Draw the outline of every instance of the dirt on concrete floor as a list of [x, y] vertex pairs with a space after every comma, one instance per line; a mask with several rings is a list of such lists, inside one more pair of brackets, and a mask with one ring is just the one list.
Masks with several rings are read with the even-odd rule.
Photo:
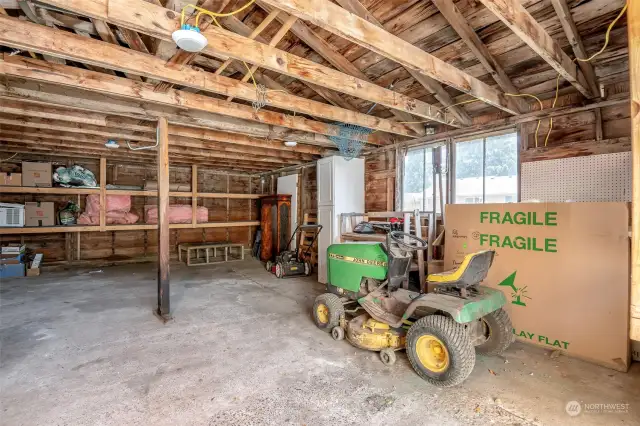
[[[197, 268], [172, 265], [172, 311], [175, 319], [164, 326], [151, 312], [156, 299], [155, 267], [149, 265], [106, 268], [102, 270], [44, 273], [41, 277], [3, 281], [0, 286], [0, 367], [1, 413], [2, 425], [266, 425], [393, 425], [397, 424], [476, 425], [640, 425], [640, 365], [636, 364], [625, 374], [516, 342], [503, 357], [478, 357], [473, 373], [463, 385], [448, 389], [436, 388], [421, 380], [412, 370], [403, 352], [394, 367], [383, 366], [376, 353], [356, 349], [345, 341], [337, 342], [314, 326], [309, 313], [314, 297], [325, 289], [312, 278], [276, 279], [254, 260], [218, 266]], [[570, 400], [579, 402], [582, 412], [573, 417], [565, 411]], [[596, 404], [618, 404], [604, 407]]]

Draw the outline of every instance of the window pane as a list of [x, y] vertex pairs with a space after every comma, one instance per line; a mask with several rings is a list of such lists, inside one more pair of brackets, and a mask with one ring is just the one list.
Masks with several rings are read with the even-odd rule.
[[463, 203], [474, 204], [483, 202], [483, 139], [466, 142], [462, 142], [455, 144], [456, 155], [455, 158], [455, 203]]
[[422, 210], [423, 206], [423, 192], [425, 164], [424, 163], [424, 149], [413, 150], [408, 152], [405, 158], [404, 167], [403, 196], [403, 202], [402, 209], [405, 211], [411, 211], [417, 209]]
[[517, 135], [514, 133], [486, 138], [486, 148], [485, 191], [485, 203], [494, 203], [517, 202], [518, 188], [517, 167], [518, 157]]
[[425, 168], [425, 186], [424, 195], [425, 203], [424, 207], [421, 207], [421, 211], [432, 211], [433, 207], [433, 157], [433, 150], [430, 148], [425, 150], [426, 151]]

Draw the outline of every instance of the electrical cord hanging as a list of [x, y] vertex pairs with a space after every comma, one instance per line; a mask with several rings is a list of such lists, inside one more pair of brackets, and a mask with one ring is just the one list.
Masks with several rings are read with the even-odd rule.
[[[628, 7], [628, 2], [624, 2], [626, 3], [617, 16], [609, 25], [605, 34], [605, 42], [601, 49], [588, 58], [574, 58], [572, 62], [590, 62], [604, 52], [608, 46], [610, 39], [610, 34], [613, 28], [617, 22], [623, 15], [626, 11]], [[558, 99], [559, 91], [559, 82], [561, 75], [559, 72], [556, 81], [556, 89], [554, 101], [551, 108], [555, 108]], [[545, 138], [544, 145], [546, 148], [553, 126], [553, 116], [550, 119], [550, 125], [549, 129]]]

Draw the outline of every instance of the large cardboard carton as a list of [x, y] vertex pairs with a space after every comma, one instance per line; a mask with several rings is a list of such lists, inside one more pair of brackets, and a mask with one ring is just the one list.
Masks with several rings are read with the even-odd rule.
[[22, 186], [37, 187], [52, 187], [52, 167], [50, 163], [22, 162]]
[[9, 173], [1, 172], [0, 175], [0, 185], [3, 186], [21, 186], [22, 180], [22, 174], [20, 173]]
[[495, 249], [496, 255], [485, 284], [503, 291], [509, 302], [506, 307], [512, 319], [514, 335], [517, 339], [584, 359], [621, 371], [627, 371], [630, 362], [629, 329], [629, 262], [628, 209], [626, 203], [510, 203], [475, 205], [446, 205], [446, 218], [445, 269], [452, 269], [459, 265], [465, 254], [485, 249]]
[[25, 202], [25, 227], [32, 227], [55, 226], [55, 210], [53, 202]]

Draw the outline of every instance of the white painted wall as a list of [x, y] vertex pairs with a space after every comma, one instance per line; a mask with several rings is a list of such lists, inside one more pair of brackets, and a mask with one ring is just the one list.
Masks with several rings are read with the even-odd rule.
[[[286, 194], [291, 195], [291, 227], [290, 232], [293, 232], [298, 225], [297, 210], [297, 206], [298, 202], [297, 198], [298, 194], [298, 174], [294, 174], [286, 176], [279, 177], [277, 183], [277, 194]], [[293, 248], [297, 247], [297, 241], [293, 240], [291, 247]], [[291, 238], [291, 233], [289, 233], [288, 238]]]

